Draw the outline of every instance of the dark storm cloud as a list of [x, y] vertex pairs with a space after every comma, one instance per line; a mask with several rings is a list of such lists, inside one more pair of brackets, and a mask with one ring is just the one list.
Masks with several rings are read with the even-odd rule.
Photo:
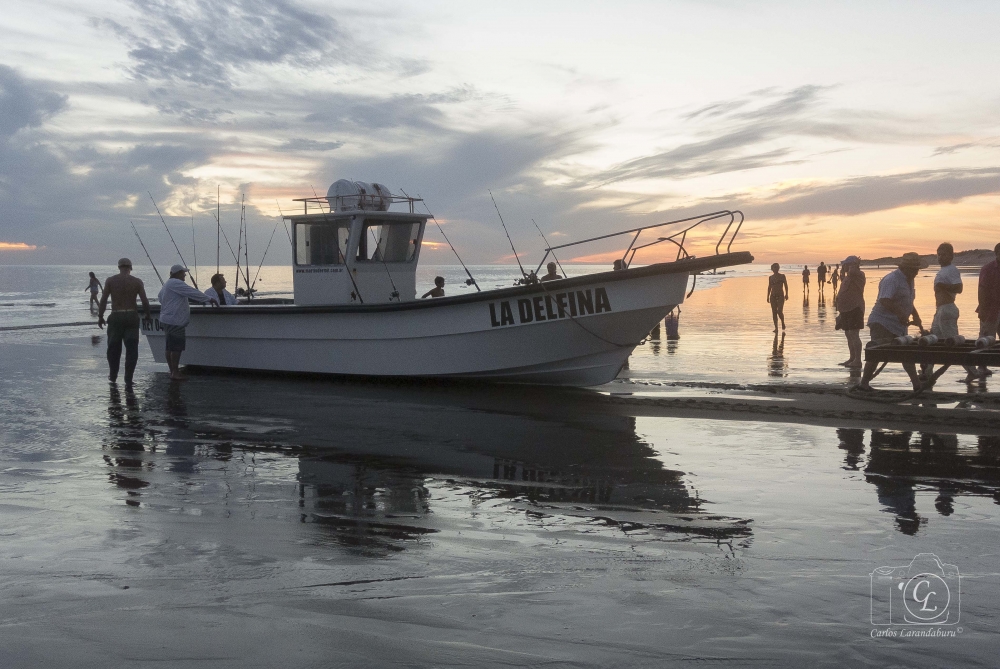
[[334, 19], [328, 15], [310, 11], [289, 0], [196, 0], [176, 1], [154, 0], [130, 0], [137, 14], [134, 23], [128, 26], [110, 19], [95, 19], [94, 24], [110, 30], [129, 46], [129, 72], [137, 79], [159, 81], [180, 81], [215, 87], [233, 86], [233, 73], [257, 65], [287, 64], [298, 67], [342, 63], [350, 60], [349, 39]]
[[0, 127], [6, 129], [0, 137], [0, 241], [24, 241], [73, 247], [89, 236], [93, 229], [66, 230], [61, 224], [68, 221], [120, 219], [129, 215], [120, 209], [122, 203], [149, 190], [159, 199], [164, 199], [175, 185], [193, 182], [181, 172], [207, 161], [218, 147], [206, 139], [188, 144], [169, 142], [140, 141], [127, 148], [112, 152], [100, 150], [90, 143], [57, 142], [38, 127], [44, 120], [66, 108], [65, 98], [52, 91], [50, 84], [25, 78], [12, 69], [0, 65]]
[[0, 64], [0, 137], [7, 138], [23, 128], [36, 127], [49, 117], [65, 108], [67, 103], [66, 96], [32, 86], [18, 75], [14, 69]]

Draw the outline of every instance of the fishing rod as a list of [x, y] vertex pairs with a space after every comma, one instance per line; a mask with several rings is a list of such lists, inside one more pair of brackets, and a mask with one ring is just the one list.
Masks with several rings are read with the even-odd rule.
[[194, 280], [197, 281], [198, 271], [198, 267], [196, 251], [196, 244], [194, 222], [194, 218], [193, 213], [191, 217], [192, 235], [192, 244], [193, 246], [195, 275]]
[[276, 204], [278, 207], [281, 218], [282, 226], [285, 231], [287, 236], [290, 243], [290, 246], [294, 253], [294, 244], [291, 237], [290, 233], [287, 227], [284, 223], [285, 218], [279, 202], [276, 199]]
[[220, 240], [219, 236], [221, 229], [221, 186], [217, 186], [217, 216], [216, 214], [217, 226], [217, 274], [220, 273]]
[[[251, 286], [251, 291], [252, 291], [257, 279], [258, 278], [266, 257], [266, 255], [269, 249], [278, 225], [277, 222], [270, 237], [260, 264], [255, 274], [253, 282]], [[280, 221], [278, 221], [283, 223], [283, 219]], [[279, 210], [280, 213], [280, 207]]]
[[[463, 268], [469, 278], [466, 282], [466, 285], [472, 285], [476, 287], [477, 292], [482, 292], [477, 282], [472, 275], [461, 258], [453, 244], [452, 244], [434, 215], [430, 212], [429, 208], [418, 193], [418, 197], [444, 238], [449, 245], [459, 261]], [[402, 191], [405, 196], [410, 197], [403, 191]]]
[[248, 301], [252, 299], [252, 293], [250, 292], [249, 269], [248, 246], [249, 223], [246, 216], [245, 197], [245, 192], [243, 195], [242, 214], [244, 222], [244, 252], [245, 260], [244, 264], [245, 268], [247, 289], [247, 295]]
[[[237, 261], [236, 269], [237, 275], [236, 282], [233, 293], [238, 295], [240, 272], [240, 256], [243, 246], [243, 219], [244, 211], [241, 205], [240, 220], [238, 238], [238, 244], [236, 252], [236, 263]], [[249, 289], [249, 281], [247, 281], [247, 286]]]
[[162, 286], [164, 283], [158, 271], [140, 237], [135, 226], [134, 227], [134, 222], [130, 221], [133, 230], [141, 246], [156, 274]]
[[[185, 268], [187, 264], [182, 255], [166, 223], [155, 202], [155, 200], [148, 190], [148, 193], [160, 218], [177, 252]], [[198, 289], [197, 280], [192, 276], [192, 282], [195, 288]]]
[[489, 193], [496, 209], [502, 225], [522, 274], [524, 280], [528, 280], [528, 275], [524, 270], [523, 266], [520, 262], [519, 258], [508, 231], [506, 227], [494, 197], [492, 196], [492, 192], [488, 190]]
[[567, 275], [555, 253], [551, 251], [551, 246], [547, 240], [544, 234], [533, 218], [531, 220], [542, 237], [544, 242], [548, 248], [549, 251], [552, 255], [558, 265], [560, 270], [565, 278]]
[[[352, 300], [355, 294], [360, 303], [365, 304], [352, 272], [351, 268], [347, 263], [348, 258], [347, 258], [345, 253], [344, 258], [344, 263], [349, 277], [354, 288], [354, 294], [352, 294]], [[325, 224], [330, 222], [327, 216], [327, 212], [322, 209], [322, 205], [320, 202], [321, 211], [322, 212]], [[339, 239], [335, 237], [338, 252], [340, 254]], [[314, 187], [311, 186], [314, 192], [314, 197], [318, 200]], [[329, 205], [329, 198], [328, 200], [328, 207]]]
[[219, 226], [223, 239], [227, 242], [227, 246], [235, 260], [237, 260], [237, 254], [233, 250], [224, 229]]

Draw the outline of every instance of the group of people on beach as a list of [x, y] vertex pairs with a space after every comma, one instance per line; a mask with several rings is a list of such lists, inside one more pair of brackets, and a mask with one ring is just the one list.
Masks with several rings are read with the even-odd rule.
[[[908, 252], [902, 256], [896, 268], [880, 280], [876, 302], [867, 318], [871, 345], [885, 344], [905, 335], [912, 324], [923, 334], [932, 334], [942, 341], [959, 337], [958, 322], [960, 313], [956, 303], [956, 296], [964, 291], [961, 275], [954, 263], [955, 251], [950, 243], [944, 242], [937, 249], [937, 259], [940, 267], [933, 281], [936, 309], [930, 330], [926, 331], [914, 304], [915, 298], [914, 278], [927, 265], [916, 252]], [[849, 358], [840, 364], [848, 368], [864, 370], [856, 390], [871, 391], [870, 381], [876, 373], [877, 363], [872, 360], [862, 363], [862, 347], [860, 332], [866, 325], [864, 292], [866, 280], [859, 256], [853, 255], [846, 257], [831, 275], [837, 312], [836, 328], [845, 332], [849, 350]], [[979, 279], [977, 314], [980, 322], [979, 337], [997, 337], [1000, 332], [1000, 243], [994, 249], [995, 259], [981, 268]], [[775, 332], [785, 329], [783, 307], [789, 296], [787, 279], [776, 262], [768, 281], [767, 301], [771, 306]], [[992, 373], [985, 367], [966, 367], [965, 383], [972, 383], [985, 378]], [[903, 363], [915, 391], [925, 382], [914, 363]], [[827, 267], [821, 262], [817, 272], [820, 292], [826, 281]], [[810, 272], [807, 266], [802, 271], [804, 292], [808, 293]]]
[[[828, 276], [834, 292], [836, 294], [838, 286], [842, 279], [842, 275], [846, 273], [846, 268], [841, 269], [841, 265], [835, 266], [831, 272], [829, 268], [822, 260], [816, 270], [818, 286], [818, 292], [822, 294], [828, 281]], [[810, 282], [811, 272], [807, 265], [803, 265], [802, 273], [803, 293], [808, 295], [810, 288]]]
[[[119, 273], [106, 279], [102, 287], [94, 273], [90, 272], [91, 305], [96, 299], [97, 289], [102, 290], [98, 304], [98, 326], [103, 329], [107, 324], [107, 358], [109, 365], [109, 381], [116, 384], [119, 373], [122, 349], [125, 348], [125, 388], [131, 388], [138, 359], [139, 332], [141, 323], [138, 311], [137, 299], [141, 302], [145, 320], [151, 321], [150, 307], [142, 280], [131, 275], [133, 262], [128, 258], [121, 258], [118, 262]], [[183, 380], [179, 370], [181, 355], [186, 347], [186, 327], [190, 320], [190, 301], [215, 307], [237, 305], [237, 300], [226, 288], [227, 284], [224, 275], [219, 273], [212, 276], [210, 288], [202, 292], [184, 282], [189, 269], [180, 264], [171, 266], [169, 277], [160, 290], [158, 297], [161, 307], [158, 319], [161, 328], [165, 330], [166, 356], [172, 380]], [[104, 318], [110, 298], [111, 312], [108, 318]]]

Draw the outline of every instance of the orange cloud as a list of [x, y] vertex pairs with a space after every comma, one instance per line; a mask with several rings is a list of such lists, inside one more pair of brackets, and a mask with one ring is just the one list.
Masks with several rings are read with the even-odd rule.
[[11, 251], [34, 250], [38, 248], [36, 245], [30, 245], [20, 242], [0, 242], [0, 251]]

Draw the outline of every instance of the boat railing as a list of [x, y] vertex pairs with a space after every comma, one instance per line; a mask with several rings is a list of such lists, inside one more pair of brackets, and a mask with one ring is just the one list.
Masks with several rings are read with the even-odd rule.
[[[417, 202], [422, 202], [422, 198], [394, 195], [366, 194], [353, 195], [337, 197], [321, 196], [293, 199], [293, 202], [302, 202], [304, 207], [304, 214], [308, 215], [312, 207], [313, 213], [330, 214], [347, 211], [386, 211], [393, 204], [403, 203], [407, 205], [411, 214], [415, 213], [415, 206]], [[345, 208], [343, 200], [351, 199], [352, 206]]]
[[[546, 252], [536, 270], [536, 275], [551, 254], [557, 250], [626, 235], [633, 235], [632, 239], [621, 259], [624, 268], [628, 268], [633, 261], [638, 251], [667, 241], [677, 246], [676, 260], [693, 257], [685, 247], [688, 232], [701, 225], [714, 221], [727, 221], [724, 229], [715, 246], [715, 254], [719, 256], [721, 246], [725, 244], [726, 253], [730, 252], [733, 243], [744, 221], [744, 214], [738, 210], [722, 210], [718, 211], [607, 234], [545, 248]], [[658, 237], [656, 240], [636, 246], [641, 234], [645, 231], [668, 226], [684, 226], [668, 236]]]

